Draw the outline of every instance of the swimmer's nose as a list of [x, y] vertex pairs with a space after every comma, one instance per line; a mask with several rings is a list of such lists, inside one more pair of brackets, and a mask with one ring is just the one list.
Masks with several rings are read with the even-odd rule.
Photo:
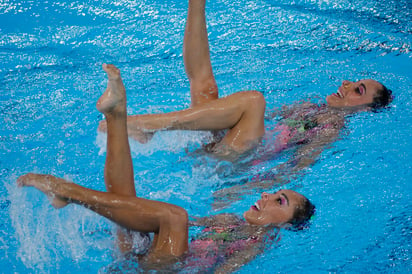
[[261, 194], [261, 198], [264, 200], [267, 200], [269, 197], [269, 193], [264, 192]]
[[346, 88], [353, 82], [346, 80], [345, 80], [342, 82], [342, 86]]

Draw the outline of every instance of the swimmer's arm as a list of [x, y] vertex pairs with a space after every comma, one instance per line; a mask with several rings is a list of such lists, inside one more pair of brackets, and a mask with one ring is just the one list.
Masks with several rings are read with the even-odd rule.
[[237, 185], [219, 190], [213, 193], [214, 200], [212, 206], [214, 210], [220, 210], [226, 208], [231, 204], [242, 199], [243, 196], [251, 195], [257, 191], [266, 191], [271, 190], [275, 187], [279, 187], [288, 183], [292, 180], [295, 175], [305, 168], [313, 164], [325, 148], [328, 145], [334, 142], [339, 136], [340, 130], [336, 128], [326, 128], [315, 138], [311, 142], [301, 146], [296, 152], [294, 157], [288, 161], [276, 167], [276, 174], [273, 174], [269, 180], [251, 181], [241, 185]]
[[274, 174], [270, 178], [270, 180], [251, 181], [241, 185], [237, 185], [219, 190], [213, 193], [214, 200], [212, 206], [213, 210], [220, 210], [227, 207], [231, 204], [242, 199], [243, 196], [251, 195], [257, 191], [267, 191], [273, 189], [274, 186], [279, 187], [293, 180], [293, 176], [297, 175], [302, 170], [310, 166], [314, 163], [325, 148], [328, 145], [335, 141], [339, 135], [339, 130], [335, 128], [327, 128], [322, 131], [309, 143], [303, 145], [299, 148], [297, 150], [292, 158], [286, 162], [277, 166]]
[[244, 184], [236, 185], [218, 190], [213, 193], [213, 202], [212, 206], [213, 210], [220, 210], [229, 207], [233, 202], [240, 201], [243, 197], [256, 194], [257, 191], [265, 191], [273, 188], [274, 184], [278, 186], [284, 184], [280, 179], [277, 178], [275, 179], [259, 181], [254, 181], [248, 182]]
[[298, 148], [295, 154], [295, 157], [287, 162], [285, 166], [289, 166], [292, 172], [296, 172], [301, 170], [313, 164], [326, 147], [331, 144], [339, 138], [340, 130], [336, 128], [326, 128], [319, 132], [317, 137], [316, 137], [310, 142]]
[[240, 268], [252, 260], [259, 254], [262, 252], [257, 248], [254, 246], [249, 246], [242, 250], [234, 253], [221, 265], [213, 272], [216, 274], [216, 273], [221, 274], [232, 273]]
[[233, 214], [226, 213], [222, 213], [224, 214], [220, 214], [206, 217], [191, 217], [189, 223], [190, 226], [204, 226], [209, 227], [213, 226], [226, 225], [230, 225], [239, 224], [242, 220], [237, 216]]

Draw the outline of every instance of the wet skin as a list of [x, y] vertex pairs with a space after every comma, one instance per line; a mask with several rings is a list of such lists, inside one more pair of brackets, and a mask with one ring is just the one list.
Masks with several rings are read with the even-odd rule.
[[261, 195], [261, 199], [256, 202], [255, 205], [251, 206], [249, 210], [244, 213], [244, 217], [246, 221], [250, 224], [256, 225], [277, 224], [283, 224], [289, 222], [293, 217], [296, 208], [301, 206], [304, 196], [296, 192], [291, 190], [284, 189], [280, 190], [273, 194], [271, 194], [264, 192]]
[[380, 83], [374, 80], [370, 79], [364, 79], [356, 82], [346, 81], [348, 80], [343, 81], [337, 92], [330, 95], [326, 97], [327, 104], [332, 107], [350, 107], [362, 105], [366, 105], [372, 103], [374, 98], [379, 90], [383, 87]]

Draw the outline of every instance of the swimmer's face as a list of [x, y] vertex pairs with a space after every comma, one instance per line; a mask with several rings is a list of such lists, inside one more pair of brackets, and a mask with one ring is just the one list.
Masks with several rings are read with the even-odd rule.
[[271, 194], [263, 192], [261, 195], [261, 199], [256, 202], [255, 205], [251, 206], [249, 210], [244, 213], [244, 217], [249, 224], [257, 225], [261, 225], [272, 224], [278, 225], [290, 222], [293, 218], [295, 211], [302, 203], [304, 199], [304, 196], [294, 191], [290, 190], [279, 190], [277, 193]]
[[334, 107], [350, 107], [363, 105], [367, 105], [373, 102], [373, 99], [379, 90], [383, 88], [382, 84], [374, 80], [370, 79], [365, 79], [356, 82], [346, 81], [348, 80], [343, 81], [337, 92], [330, 95], [326, 97], [327, 105]]

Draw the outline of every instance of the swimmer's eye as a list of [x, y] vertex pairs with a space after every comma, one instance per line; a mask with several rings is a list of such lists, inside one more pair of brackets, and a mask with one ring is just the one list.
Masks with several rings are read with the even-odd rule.
[[363, 95], [365, 91], [365, 89], [363, 85], [362, 84], [360, 85], [359, 86], [355, 88], [355, 92], [360, 95]]
[[281, 204], [282, 206], [283, 202], [282, 198], [278, 198], [277, 201], [280, 206]]

